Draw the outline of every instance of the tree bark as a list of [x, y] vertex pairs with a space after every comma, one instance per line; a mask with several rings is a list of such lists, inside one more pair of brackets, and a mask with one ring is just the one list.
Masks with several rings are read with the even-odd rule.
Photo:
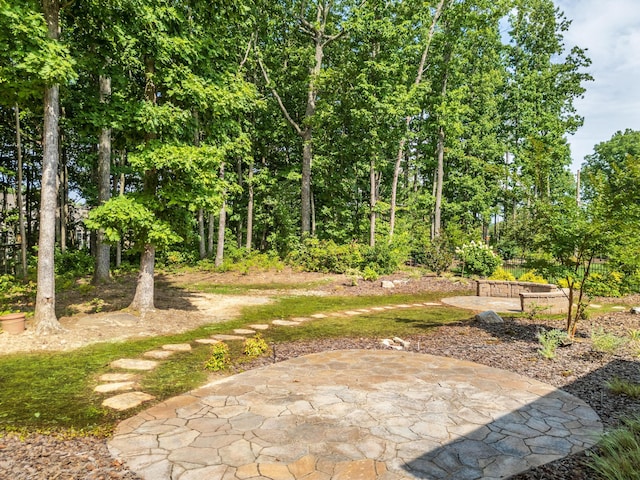
[[[243, 233], [243, 224], [242, 217], [239, 212], [239, 199], [235, 206], [235, 210], [237, 211], [236, 235], [237, 245], [238, 250], [242, 247]], [[238, 158], [236, 168], [237, 166], [237, 178], [238, 186], [242, 188], [242, 178], [243, 174], [242, 167], [242, 162], [241, 158]]]
[[434, 214], [434, 222], [433, 235], [435, 239], [441, 236], [441, 213], [442, 197], [444, 168], [444, 148], [445, 136], [444, 129], [441, 125], [438, 132], [437, 155], [436, 188]]
[[[57, 196], [57, 170], [59, 158], [59, 84], [45, 86], [44, 97], [44, 115], [42, 177], [41, 186], [40, 227], [38, 250], [38, 260], [37, 291], [34, 317], [37, 335], [45, 335], [58, 332], [63, 330], [55, 314], [55, 279], [54, 262]], [[58, 0], [43, 0], [43, 7], [49, 38], [55, 41], [59, 39], [59, 12], [60, 6]]]
[[[408, 115], [405, 119], [405, 133], [399, 142], [399, 146], [394, 167], [390, 205], [389, 242], [391, 242], [393, 238], [395, 226], [395, 220], [397, 197], [397, 187], [401, 163], [403, 158], [406, 145], [409, 128], [412, 118]], [[427, 42], [423, 51], [417, 72], [416, 78], [413, 86], [417, 86], [421, 83], [430, 47], [436, 28], [438, 22], [444, 10], [448, 0], [440, 0], [433, 17], [427, 39]]]
[[[122, 239], [116, 245], [116, 255], [115, 264], [116, 268], [119, 268], [121, 264], [122, 254]], [[125, 189], [125, 177], [124, 170], [122, 170], [120, 174], [118, 190], [120, 196], [124, 195]], [[124, 168], [126, 161], [126, 151], [122, 149], [120, 156], [120, 165], [122, 169]]]
[[249, 165], [248, 178], [248, 193], [247, 216], [247, 222], [246, 245], [246, 250], [250, 251], [252, 247], [253, 223], [254, 194], [253, 183], [253, 164]]
[[199, 258], [203, 260], [206, 256], [205, 232], [204, 219], [204, 212], [203, 208], [198, 208], [198, 222], [199, 244]]
[[207, 252], [209, 257], [213, 257], [214, 234], [214, 225], [215, 217], [211, 212], [208, 216], [208, 231], [207, 248]]
[[[214, 266], [218, 268], [222, 266], [224, 258], [224, 243], [225, 239], [226, 217], [226, 200], [223, 201], [220, 211], [218, 229], [218, 233], [216, 254], [214, 262]], [[224, 180], [224, 163], [222, 163], [220, 169], [220, 176], [221, 180]], [[226, 197], [226, 190], [224, 194]]]
[[[98, 149], [98, 204], [101, 205], [109, 200], [111, 192], [110, 168], [111, 160], [111, 128], [103, 127], [100, 134]], [[106, 240], [104, 230], [98, 230], [96, 240], [96, 247], [95, 270], [93, 280], [93, 284], [103, 284], [111, 281], [110, 272], [110, 247]], [[111, 81], [110, 77], [100, 76], [99, 81], [99, 89], [100, 101], [103, 105], [107, 103], [111, 94]]]
[[372, 156], [370, 163], [370, 225], [369, 246], [373, 248], [375, 245], [376, 217], [376, 213], [375, 209], [377, 201], [376, 188], [375, 157]]
[[149, 244], [145, 244], [141, 257], [140, 264], [140, 270], [138, 276], [136, 289], [134, 298], [129, 307], [133, 310], [142, 312], [154, 310], [154, 277], [155, 255], [155, 246]]
[[15, 110], [16, 138], [17, 162], [17, 170], [16, 193], [18, 212], [18, 216], [21, 256], [21, 278], [26, 279], [28, 275], [27, 256], [27, 239], [25, 229], [25, 219], [24, 204], [22, 192], [23, 174], [23, 167], [20, 118], [19, 114], [20, 112], [18, 103], [15, 103]]

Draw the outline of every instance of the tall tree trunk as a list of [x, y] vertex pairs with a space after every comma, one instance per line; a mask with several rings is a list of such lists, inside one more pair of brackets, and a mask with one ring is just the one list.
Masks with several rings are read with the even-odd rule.
[[[216, 254], [214, 262], [214, 266], [217, 268], [222, 266], [224, 258], [224, 243], [225, 239], [226, 217], [226, 200], [223, 201], [220, 211], [218, 229], [218, 234]], [[224, 163], [222, 163], [220, 169], [220, 179], [224, 181]], [[224, 194], [226, 197], [226, 190]]]
[[134, 298], [129, 308], [142, 312], [149, 311], [154, 309], [154, 277], [155, 255], [155, 247], [151, 244], [145, 244], [141, 257], [140, 266]]
[[[124, 167], [126, 163], [126, 151], [122, 149], [120, 156], [120, 165], [122, 169], [120, 175], [118, 189], [119, 187], [119, 194], [120, 196], [124, 195], [125, 189], [125, 180]], [[122, 254], [122, 239], [116, 245], [116, 257], [115, 264], [116, 268], [119, 268], [121, 264]]]
[[[239, 250], [242, 246], [243, 241], [243, 224], [242, 217], [240, 214], [240, 210], [239, 205], [240, 201], [238, 200], [235, 210], [237, 210], [236, 236], [237, 243], [237, 247]], [[243, 174], [242, 167], [242, 162], [241, 158], [238, 158], [236, 167], [237, 167], [238, 186], [242, 188], [242, 178]]]
[[249, 165], [248, 178], [248, 193], [247, 216], [247, 222], [246, 245], [246, 250], [250, 251], [252, 247], [253, 223], [254, 194], [253, 181], [253, 164]]
[[[60, 149], [60, 170], [59, 193], [59, 248], [62, 253], [66, 252], [67, 248], [67, 231], [69, 211], [68, 206], [68, 177], [67, 154], [66, 148], [62, 147]], [[64, 135], [60, 135], [60, 143], [64, 142]]]
[[203, 208], [198, 208], [198, 222], [199, 244], [199, 258], [203, 260], [206, 256], [205, 232], [204, 217], [204, 212]]
[[[102, 127], [100, 135], [98, 149], [98, 204], [101, 205], [108, 201], [111, 195], [111, 128], [107, 127]], [[106, 240], [104, 230], [98, 230], [96, 240], [96, 249], [95, 268], [93, 280], [93, 284], [102, 284], [110, 282], [110, 247]], [[111, 94], [111, 78], [106, 76], [99, 76], [99, 91], [100, 101], [103, 105], [107, 103]]]
[[377, 201], [376, 188], [375, 156], [372, 156], [370, 163], [370, 225], [369, 246], [374, 248], [375, 244], [376, 218], [376, 213], [375, 209]]
[[20, 112], [18, 103], [15, 103], [15, 110], [16, 138], [17, 162], [17, 170], [16, 193], [18, 212], [19, 234], [20, 238], [21, 260], [21, 278], [26, 279], [28, 275], [27, 256], [27, 239], [25, 231], [25, 219], [24, 204], [22, 192], [23, 174], [23, 167], [22, 150], [21, 135]]
[[441, 236], [441, 215], [442, 195], [444, 171], [444, 152], [445, 136], [444, 129], [441, 125], [438, 132], [437, 151], [436, 184], [434, 215], [434, 220], [433, 235], [435, 239]]
[[[38, 262], [37, 289], [34, 320], [36, 325], [36, 334], [43, 335], [59, 332], [62, 328], [56, 317], [55, 308], [55, 277], [54, 264], [57, 192], [57, 173], [59, 150], [59, 117], [60, 109], [59, 84], [45, 86], [44, 97], [44, 119], [40, 219], [40, 229], [38, 247]], [[48, 28], [48, 37], [54, 41], [59, 39], [59, 0], [43, 0], [43, 9]]]
[[[391, 242], [393, 238], [395, 227], [395, 221], [397, 198], [397, 187], [402, 159], [403, 159], [410, 125], [412, 117], [408, 116], [405, 119], [405, 133], [399, 142], [399, 146], [394, 167], [390, 204], [389, 241]], [[438, 22], [444, 10], [448, 0], [440, 0], [433, 17], [426, 43], [418, 68], [414, 86], [421, 84], [430, 47], [436, 28]]]
[[213, 257], [214, 234], [214, 227], [215, 217], [211, 212], [208, 216], [208, 222], [207, 249], [207, 253], [209, 257]]

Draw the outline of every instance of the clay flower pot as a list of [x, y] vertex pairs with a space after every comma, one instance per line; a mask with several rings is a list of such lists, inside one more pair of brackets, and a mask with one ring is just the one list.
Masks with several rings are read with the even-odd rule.
[[25, 313], [13, 313], [0, 316], [0, 324], [2, 331], [11, 334], [18, 334], [22, 333], [25, 329]]

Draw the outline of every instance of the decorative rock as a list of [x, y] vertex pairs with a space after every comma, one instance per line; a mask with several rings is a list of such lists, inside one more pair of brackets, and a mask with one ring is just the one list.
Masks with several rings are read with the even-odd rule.
[[165, 350], [175, 352], [181, 352], [190, 351], [192, 348], [190, 344], [186, 343], [181, 343], [183, 344], [167, 344], [162, 346], [162, 349]]
[[145, 402], [149, 401], [155, 398], [154, 396], [141, 392], [131, 392], [118, 395], [107, 399], [102, 402], [102, 405], [115, 410], [122, 411], [134, 408]]
[[270, 327], [269, 326], [268, 324], [253, 324], [249, 325], [250, 328], [256, 330], [266, 330]]
[[201, 344], [208, 344], [212, 345], [214, 344], [221, 343], [221, 341], [216, 339], [211, 339], [213, 338], [209, 339], [196, 339], [195, 342]]
[[94, 388], [94, 392], [101, 393], [108, 393], [112, 392], [121, 391], [132, 390], [135, 384], [132, 380], [127, 382], [118, 382], [98, 385]]
[[487, 310], [489, 311], [482, 312], [476, 315], [475, 318], [477, 321], [488, 324], [504, 323], [504, 320], [495, 312], [491, 310]]
[[109, 374], [104, 374], [99, 377], [100, 382], [124, 382], [133, 380], [137, 376], [132, 373], [107, 373]]
[[640, 307], [632, 307], [630, 311], [630, 313], [635, 314], [640, 314]]
[[174, 351], [162, 350], [152, 350], [144, 353], [143, 356], [148, 358], [159, 359], [165, 359], [172, 355], [173, 355]]
[[394, 337], [393, 340], [395, 343], [400, 344], [404, 347], [402, 348], [408, 349], [410, 346], [410, 342], [408, 341], [406, 341], [398, 337]]
[[394, 282], [385, 280], [384, 279], [381, 283], [381, 287], [383, 288], [390, 289], [395, 288], [395, 286]]
[[111, 368], [117, 368], [135, 370], [140, 370], [145, 371], [154, 369], [157, 366], [158, 362], [150, 360], [128, 359], [120, 359], [110, 363]]

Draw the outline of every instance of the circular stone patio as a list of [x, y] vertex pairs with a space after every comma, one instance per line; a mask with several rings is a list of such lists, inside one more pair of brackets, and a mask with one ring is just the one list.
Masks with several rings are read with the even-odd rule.
[[454, 359], [407, 352], [354, 350], [317, 353], [234, 375], [159, 404], [121, 423], [109, 444], [110, 451], [146, 480], [240, 479], [307, 480], [406, 479], [486, 479], [503, 478], [592, 446], [603, 429], [597, 414], [579, 398], [537, 381], [506, 371]]

